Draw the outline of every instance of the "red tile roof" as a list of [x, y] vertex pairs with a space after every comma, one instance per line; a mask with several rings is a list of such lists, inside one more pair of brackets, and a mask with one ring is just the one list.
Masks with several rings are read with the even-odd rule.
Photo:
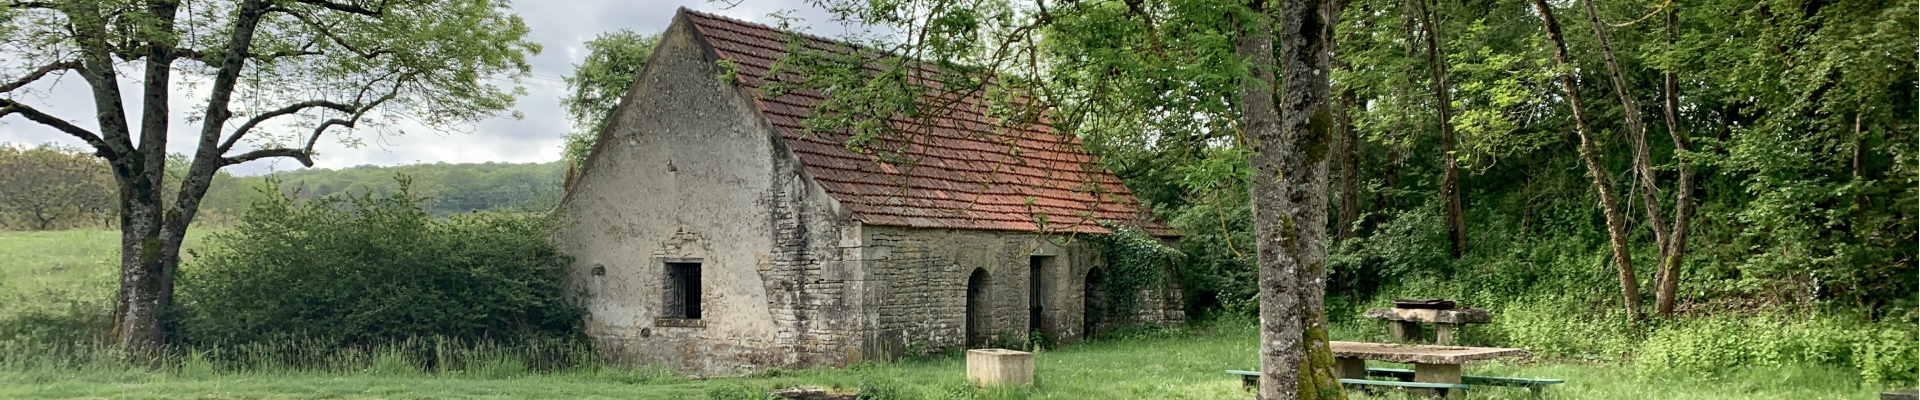
[[[900, 134], [869, 147], [895, 149], [911, 160], [898, 165], [879, 162], [877, 157], [856, 152], [844, 145], [848, 134], [808, 134], [800, 123], [824, 97], [814, 90], [794, 90], [776, 97], [755, 99], [758, 106], [816, 182], [863, 223], [884, 226], [1053, 232], [1106, 233], [1111, 231], [1095, 223], [1102, 220], [1137, 226], [1156, 236], [1177, 235], [1170, 227], [1150, 216], [1117, 177], [1099, 165], [1073, 135], [1055, 134], [1047, 124], [1008, 124], [996, 126], [976, 108], [986, 103], [978, 93], [944, 107], [932, 117], [893, 121]], [[681, 11], [722, 59], [731, 61], [737, 70], [737, 82], [755, 91], [770, 83], [767, 73], [773, 62], [786, 56], [789, 42], [797, 36], [771, 27], [687, 10]], [[846, 43], [801, 34], [809, 47], [823, 50], [848, 48]]]

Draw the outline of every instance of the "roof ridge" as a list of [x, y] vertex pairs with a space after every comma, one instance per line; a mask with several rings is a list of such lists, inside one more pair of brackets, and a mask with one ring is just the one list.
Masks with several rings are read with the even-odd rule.
[[[720, 20], [737, 24], [760, 28], [779, 33], [798, 36], [814, 40], [836, 44], [852, 46], [858, 49], [878, 50], [868, 46], [844, 40], [836, 39], [790, 29], [785, 29], [765, 24], [748, 21], [722, 15], [693, 10], [681, 5], [679, 11], [688, 14], [705, 18]], [[881, 52], [890, 55], [892, 52]]]

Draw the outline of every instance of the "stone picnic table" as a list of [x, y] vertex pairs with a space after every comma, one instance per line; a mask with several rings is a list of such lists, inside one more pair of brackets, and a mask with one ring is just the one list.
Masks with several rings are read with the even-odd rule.
[[1414, 365], [1414, 382], [1454, 384], [1462, 384], [1461, 366], [1466, 362], [1527, 354], [1525, 350], [1513, 348], [1498, 348], [1397, 344], [1332, 341], [1329, 346], [1336, 360], [1338, 377], [1342, 379], [1366, 379], [1367, 371], [1364, 361], [1369, 360], [1397, 363], [1409, 363]]
[[1431, 323], [1435, 325], [1435, 344], [1449, 345], [1454, 343], [1457, 324], [1483, 324], [1491, 322], [1491, 312], [1484, 309], [1464, 308], [1443, 310], [1435, 309], [1387, 308], [1369, 308], [1362, 317], [1388, 320], [1389, 335], [1396, 341], [1409, 342], [1417, 342], [1421, 340], [1421, 323]]

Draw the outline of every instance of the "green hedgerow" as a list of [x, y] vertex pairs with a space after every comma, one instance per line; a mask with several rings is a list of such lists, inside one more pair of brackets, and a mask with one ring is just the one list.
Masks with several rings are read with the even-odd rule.
[[[551, 220], [541, 213], [473, 212], [436, 220], [408, 189], [409, 181], [402, 176], [400, 190], [388, 195], [327, 196], [303, 200], [274, 195], [253, 204], [235, 229], [210, 235], [206, 246], [181, 273], [179, 284], [180, 338], [189, 344], [230, 344], [290, 340], [338, 344], [375, 343], [426, 336], [471, 340], [512, 340], [538, 336], [577, 335], [584, 310], [564, 296], [566, 258], [547, 239]], [[269, 184], [268, 193], [279, 194], [278, 184]]]

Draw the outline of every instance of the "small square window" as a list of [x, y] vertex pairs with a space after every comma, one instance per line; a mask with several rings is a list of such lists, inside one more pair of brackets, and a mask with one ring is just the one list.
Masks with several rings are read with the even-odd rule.
[[701, 307], [701, 264], [697, 262], [666, 262], [665, 266], [663, 318], [700, 319], [702, 314]]

